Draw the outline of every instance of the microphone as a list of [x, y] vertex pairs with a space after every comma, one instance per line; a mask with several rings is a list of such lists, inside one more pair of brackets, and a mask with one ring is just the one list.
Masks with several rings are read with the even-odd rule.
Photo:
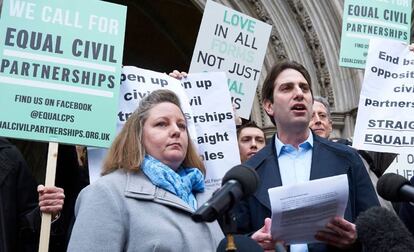
[[384, 208], [378, 207], [372, 207], [359, 215], [355, 223], [356, 224], [357, 236], [363, 247], [362, 251], [366, 252], [389, 251], [413, 251], [414, 245], [414, 239], [411, 234], [395, 214]]
[[256, 190], [259, 183], [259, 178], [255, 170], [241, 165], [237, 165], [228, 171], [222, 179], [222, 187], [216, 191], [210, 199], [199, 208], [196, 211], [192, 216], [192, 219], [196, 222], [211, 222], [215, 220], [224, 213], [233, 207], [240, 200], [253, 194]]
[[403, 177], [403, 176], [392, 173], [387, 173], [380, 177], [377, 183], [377, 191], [380, 196], [385, 199], [391, 201], [407, 201], [414, 202], [414, 188], [410, 181]]

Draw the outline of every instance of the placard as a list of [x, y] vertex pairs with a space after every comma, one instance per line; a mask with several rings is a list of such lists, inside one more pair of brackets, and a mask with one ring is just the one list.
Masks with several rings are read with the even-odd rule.
[[41, 0], [32, 1], [4, 0], [0, 23], [0, 32], [2, 39], [0, 43], [0, 117], [0, 135], [15, 138], [105, 147], [110, 144], [115, 134], [115, 119], [118, 99], [125, 27], [126, 7], [102, 1], [92, 0], [87, 1], [75, 0], [71, 1], [57, 0], [53, 1]]
[[209, 71], [226, 72], [228, 79], [221, 85], [227, 85], [231, 95], [231, 100], [241, 117], [248, 119], [250, 115], [264, 59], [271, 30], [271, 26], [265, 23], [210, 0], [208, 0], [205, 7], [204, 12], [190, 66], [189, 73], [196, 73]]
[[342, 28], [341, 44], [339, 62], [339, 66], [358, 68], [365, 68], [366, 60], [370, 38], [386, 38], [409, 43], [410, 37], [411, 22], [412, 0], [345, 0], [344, 6]]
[[205, 179], [206, 189], [205, 193], [198, 199], [202, 202], [205, 201], [212, 195], [214, 191], [221, 187], [222, 179], [225, 173], [235, 165], [240, 164], [235, 121], [229, 92], [226, 87], [221, 84], [227, 80], [225, 72], [210, 72], [208, 73], [201, 73], [189, 74], [187, 78], [182, 79], [181, 83], [185, 90], [193, 113], [192, 117], [188, 117], [195, 125], [197, 133], [197, 143], [200, 156], [204, 162], [207, 171]]
[[407, 45], [401, 42], [381, 39], [371, 39], [364, 80], [361, 92], [356, 123], [353, 144], [354, 148], [380, 152], [401, 153], [413, 153], [414, 143], [414, 102], [413, 98], [414, 90], [414, 53], [408, 49]]

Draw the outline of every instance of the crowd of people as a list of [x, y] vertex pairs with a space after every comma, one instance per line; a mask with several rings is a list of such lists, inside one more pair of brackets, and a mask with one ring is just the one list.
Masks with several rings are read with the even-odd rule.
[[[68, 233], [68, 251], [214, 251], [224, 236], [217, 223], [196, 223], [190, 218], [198, 206], [197, 196], [204, 191], [205, 168], [188, 134], [187, 123], [178, 98], [171, 90], [157, 90], [142, 99], [137, 109], [130, 117], [110, 148], [103, 166], [102, 177], [84, 189], [77, 198], [73, 228]], [[263, 84], [262, 93], [264, 110], [278, 130], [267, 144], [264, 131], [251, 121], [237, 127], [237, 137], [241, 160], [245, 166], [256, 170], [261, 182], [254, 195], [241, 201], [234, 209], [237, 223], [237, 233], [248, 235], [266, 251], [272, 251], [276, 245], [285, 243], [273, 238], [270, 231], [271, 221], [271, 207], [268, 192], [269, 188], [343, 174], [348, 176], [349, 196], [344, 216], [334, 218], [314, 236], [320, 243], [304, 244], [289, 244], [289, 251], [334, 251], [341, 249], [361, 250], [354, 222], [359, 214], [371, 207], [380, 205], [379, 199], [374, 188], [376, 180], [370, 180], [369, 172], [377, 176], [376, 169], [363, 162], [364, 156], [347, 145], [328, 140], [332, 132], [332, 122], [329, 105], [325, 99], [313, 95], [309, 72], [300, 64], [293, 61], [283, 61], [273, 66]], [[0, 138], [0, 179], [1, 185], [0, 212], [2, 245], [0, 251], [35, 251], [37, 247], [40, 218], [40, 212], [52, 213], [54, 221], [51, 225], [58, 225], [65, 198], [63, 188], [36, 186], [25, 161], [18, 150], [5, 139]], [[412, 205], [401, 207], [407, 224], [412, 222]]]
[[[187, 122], [177, 94], [161, 88], [144, 97], [112, 144], [104, 162], [101, 178], [91, 185], [78, 187], [75, 194], [67, 197], [63, 187], [37, 185], [24, 158], [18, 149], [5, 138], [0, 138], [0, 252], [17, 251], [36, 251], [38, 247], [41, 213], [52, 214], [52, 242], [54, 230], [64, 229], [64, 243], [59, 249], [70, 251], [215, 251], [224, 236], [217, 222], [207, 223], [196, 223], [190, 218], [200, 205], [198, 197], [205, 189], [204, 181], [206, 170], [188, 133]], [[279, 243], [291, 252], [362, 251], [355, 223], [358, 216], [371, 207], [382, 206], [394, 212], [393, 204], [379, 197], [375, 189], [376, 182], [394, 159], [395, 154], [385, 153], [371, 153], [351, 148], [347, 139], [330, 139], [333, 129], [330, 106], [326, 99], [313, 94], [311, 77], [307, 69], [297, 61], [284, 60], [276, 64], [269, 70], [261, 91], [263, 108], [278, 131], [266, 142], [266, 134], [253, 120], [237, 127], [237, 138], [241, 163], [256, 171], [260, 179], [260, 184], [253, 196], [244, 199], [232, 209], [235, 215], [237, 233], [250, 237], [265, 251], [273, 251]], [[344, 216], [333, 217], [324, 228], [316, 233], [315, 238], [320, 242], [307, 244], [287, 244], [271, 235], [271, 207], [268, 188], [290, 185], [343, 174], [347, 175], [349, 194]], [[409, 230], [414, 234], [414, 205], [402, 204], [398, 212]], [[169, 74], [176, 78], [185, 78], [186, 73], [175, 71]], [[86, 187], [78, 194], [80, 188]]]

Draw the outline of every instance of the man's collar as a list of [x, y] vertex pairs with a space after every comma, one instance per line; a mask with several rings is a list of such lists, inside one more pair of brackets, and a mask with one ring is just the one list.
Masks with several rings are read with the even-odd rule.
[[[313, 147], [313, 135], [310, 129], [308, 129], [308, 138], [298, 146], [301, 147], [305, 149], [308, 149]], [[290, 144], [284, 144], [278, 137], [276, 133], [275, 136], [275, 141], [276, 153], [278, 157], [281, 151], [284, 146], [290, 146], [294, 147]]]

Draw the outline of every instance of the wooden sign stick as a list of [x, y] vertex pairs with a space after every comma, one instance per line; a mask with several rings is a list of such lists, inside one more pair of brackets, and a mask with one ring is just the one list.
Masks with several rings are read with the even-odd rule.
[[[46, 187], [50, 186], [54, 186], [56, 173], [56, 169], [58, 150], [58, 143], [54, 142], [49, 142], [48, 154], [46, 172], [45, 185]], [[48, 252], [49, 241], [50, 237], [51, 223], [51, 214], [46, 213], [42, 213], [41, 228], [40, 238], [39, 245], [39, 252]]]

